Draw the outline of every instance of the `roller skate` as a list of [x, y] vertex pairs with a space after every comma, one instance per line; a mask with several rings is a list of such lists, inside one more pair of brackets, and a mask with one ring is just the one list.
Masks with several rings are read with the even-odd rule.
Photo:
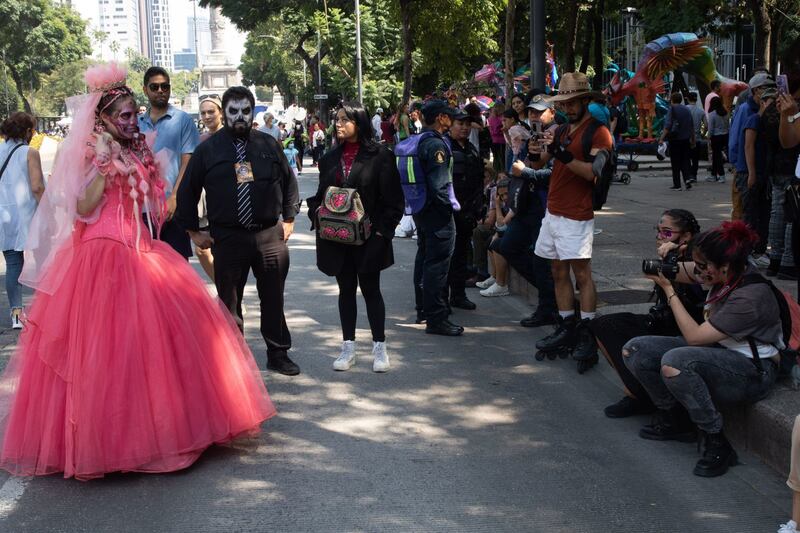
[[556, 330], [551, 334], [540, 340], [536, 344], [537, 351], [534, 358], [539, 362], [545, 359], [554, 360], [558, 358], [564, 359], [568, 357], [574, 348], [576, 340], [576, 320], [575, 315], [566, 318], [558, 317]]
[[582, 374], [598, 363], [597, 344], [594, 336], [588, 326], [589, 318], [578, 321], [575, 327], [575, 347], [572, 353], [572, 358], [578, 362], [577, 367], [578, 373]]

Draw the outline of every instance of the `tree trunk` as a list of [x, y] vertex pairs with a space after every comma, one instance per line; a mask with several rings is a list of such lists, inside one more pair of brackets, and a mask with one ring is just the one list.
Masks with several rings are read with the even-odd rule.
[[562, 63], [562, 72], [574, 72], [575, 68], [576, 56], [575, 52], [576, 44], [577, 30], [579, 26], [578, 4], [578, 0], [570, 0], [565, 7], [564, 12], [570, 14], [567, 19], [567, 23], [565, 31], [566, 35], [566, 49], [564, 55], [564, 59]]
[[7, 66], [11, 75], [12, 79], [14, 80], [18, 95], [20, 96], [23, 102], [25, 112], [30, 114], [34, 114], [30, 104], [30, 103], [26, 97], [24, 91], [24, 82], [21, 76], [17, 71], [12, 65], [8, 64]]
[[515, 93], [514, 80], [514, 32], [515, 20], [516, 0], [508, 0], [505, 23], [504, 69], [506, 90], [507, 96], [510, 102], [510, 97]]
[[595, 75], [592, 81], [592, 86], [594, 90], [600, 90], [603, 85], [603, 73], [605, 69], [603, 53], [603, 37], [602, 32], [603, 14], [605, 10], [605, 0], [597, 0], [596, 8], [593, 12], [594, 42], [594, 54], [593, 63]]
[[581, 61], [579, 71], [585, 74], [587, 72], [590, 60], [592, 40], [593, 20], [593, 15], [588, 15], [584, 17], [583, 39], [581, 46]]
[[753, 22], [755, 29], [754, 56], [754, 68], [764, 68], [768, 70], [771, 68], [770, 61], [771, 54], [770, 50], [771, 46], [771, 24], [770, 15], [765, 0], [748, 0], [753, 16]]
[[399, 4], [400, 8], [401, 22], [401, 31], [404, 49], [403, 58], [403, 85], [402, 104], [408, 104], [411, 100], [413, 77], [413, 71], [412, 56], [414, 47], [413, 38], [413, 30], [411, 22], [411, 4], [412, 0], [400, 0]]

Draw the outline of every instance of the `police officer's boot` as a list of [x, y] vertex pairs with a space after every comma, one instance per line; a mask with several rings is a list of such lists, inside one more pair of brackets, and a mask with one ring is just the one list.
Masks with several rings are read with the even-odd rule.
[[468, 299], [464, 292], [460, 293], [460, 294], [451, 290], [450, 307], [462, 309], [467, 310], [475, 310], [477, 307], [475, 303]]
[[425, 329], [425, 333], [446, 336], [460, 336], [464, 331], [464, 327], [456, 325], [452, 323], [446, 318], [435, 322], [428, 321]]

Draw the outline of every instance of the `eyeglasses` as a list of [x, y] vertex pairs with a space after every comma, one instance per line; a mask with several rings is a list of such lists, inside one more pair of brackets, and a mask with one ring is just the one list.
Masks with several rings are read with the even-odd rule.
[[[204, 94], [206, 95], [202, 95], [199, 97], [199, 101], [201, 102], [208, 99], [220, 99], [220, 96], [217, 94]], [[153, 89], [151, 87], [151, 90], [155, 90]]]
[[168, 92], [171, 88], [171, 84], [168, 82], [164, 82], [162, 83], [151, 83], [147, 86], [151, 92], [158, 92], [159, 90], [162, 92]]
[[661, 236], [667, 239], [671, 239], [674, 235], [678, 233], [677, 231], [667, 228], [661, 228], [657, 226], [653, 226], [656, 231], [658, 236]]

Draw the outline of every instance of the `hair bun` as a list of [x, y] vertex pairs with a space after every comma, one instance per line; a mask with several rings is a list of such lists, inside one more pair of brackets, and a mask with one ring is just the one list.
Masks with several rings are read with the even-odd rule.
[[725, 221], [720, 226], [720, 231], [724, 239], [731, 243], [739, 246], [745, 245], [754, 246], [760, 239], [757, 233], [743, 221], [739, 220], [733, 221]]

